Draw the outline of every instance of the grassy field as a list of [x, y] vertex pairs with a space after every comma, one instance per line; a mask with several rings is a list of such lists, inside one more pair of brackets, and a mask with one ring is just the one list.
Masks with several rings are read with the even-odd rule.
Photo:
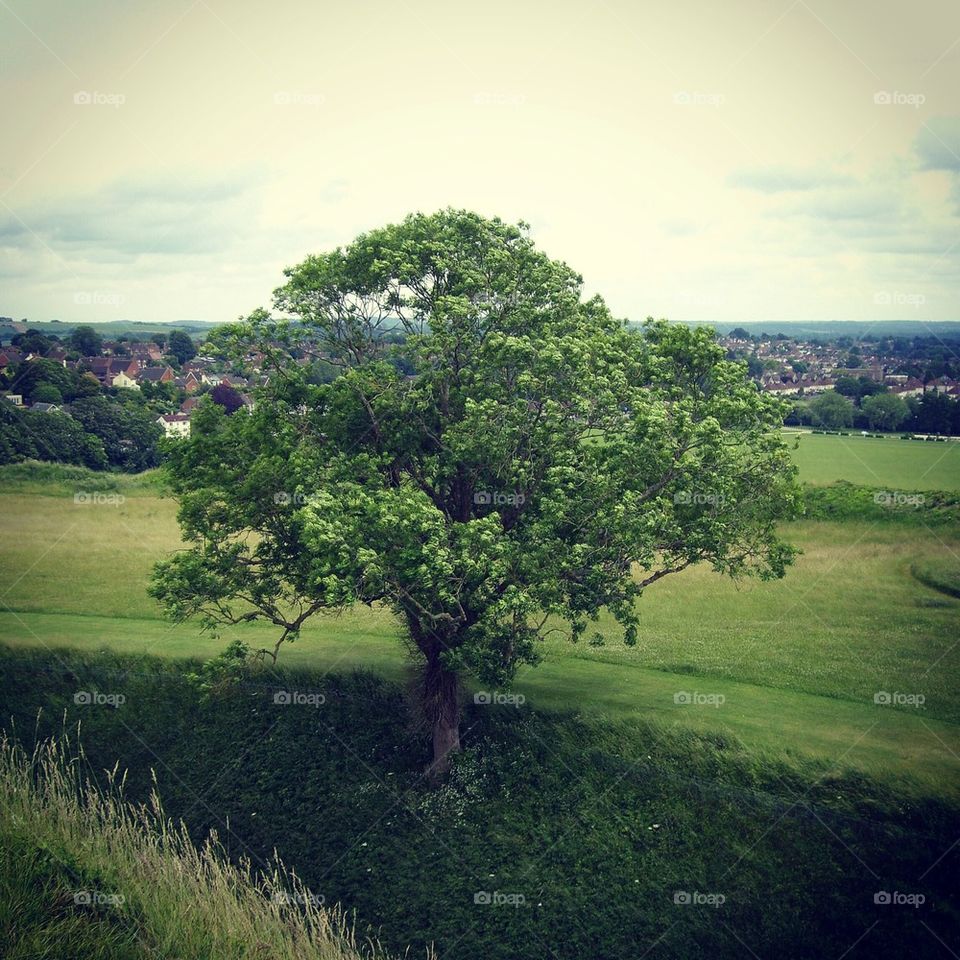
[[[602, 648], [550, 640], [541, 666], [523, 669], [516, 686], [534, 706], [595, 712], [608, 717], [665, 722], [698, 731], [719, 730], [764, 753], [836, 762], [887, 778], [913, 778], [937, 792], [960, 792], [960, 708], [956, 696], [960, 674], [960, 602], [945, 589], [958, 567], [960, 532], [952, 527], [925, 528], [922, 524], [801, 522], [790, 525], [789, 536], [804, 551], [784, 582], [735, 584], [699, 568], [653, 586], [642, 599], [640, 641], [633, 650], [620, 645], [608, 620], [599, 625], [610, 641]], [[239, 637], [254, 645], [270, 645], [274, 632], [260, 625], [229, 629], [218, 638], [201, 635], [195, 625], [171, 625], [144, 592], [153, 562], [178, 545], [174, 502], [162, 497], [154, 477], [96, 479], [104, 496], [75, 499], [75, 492], [94, 493], [87, 476], [67, 470], [39, 482], [35, 470], [6, 468], [0, 502], [6, 523], [0, 555], [0, 636], [11, 644], [203, 658], [219, 653], [228, 638]], [[388, 612], [365, 610], [315, 621], [283, 655], [284, 664], [333, 672], [364, 666], [396, 679], [405, 673], [397, 626]], [[681, 692], [723, 695], [724, 705], [714, 708], [673, 701]], [[923, 697], [922, 705], [874, 703], [878, 692]], [[919, 444], [889, 443], [902, 462], [929, 452]], [[842, 445], [846, 438], [802, 437]], [[912, 469], [900, 462], [901, 476]]]
[[788, 438], [798, 440], [798, 446], [793, 455], [804, 481], [813, 484], [828, 484], [840, 480], [875, 487], [884, 487], [893, 491], [960, 490], [960, 441], [934, 442], [900, 440], [898, 435], [890, 435], [881, 439], [853, 434], [849, 436], [822, 435], [796, 431], [784, 431]]

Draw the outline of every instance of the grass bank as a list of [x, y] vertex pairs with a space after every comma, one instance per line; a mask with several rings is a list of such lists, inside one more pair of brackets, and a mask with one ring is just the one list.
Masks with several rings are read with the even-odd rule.
[[[14, 651], [0, 659], [2, 686], [21, 738], [33, 741], [81, 723], [91, 771], [129, 767], [128, 794], [142, 800], [157, 788], [171, 815], [185, 818], [195, 841], [216, 828], [231, 856], [267, 867], [275, 848], [315, 894], [356, 912], [359, 934], [377, 934], [389, 949], [437, 947], [437, 956], [459, 960], [514, 960], [517, 956], [608, 959], [649, 954], [663, 958], [768, 956], [868, 958], [893, 949], [932, 959], [960, 935], [958, 891], [960, 812], [955, 804], [897, 790], [831, 764], [764, 758], [729, 736], [642, 721], [600, 719], [531, 710], [528, 705], [467, 704], [463, 753], [443, 789], [426, 790], [420, 774], [427, 759], [427, 740], [398, 685], [373, 676], [290, 671], [250, 674], [206, 701], [182, 677], [183, 666], [164, 660], [66, 653], [55, 661], [37, 652]], [[916, 908], [886, 904], [885, 893], [924, 898]], [[313, 696], [278, 703], [278, 690]], [[77, 692], [101, 695], [76, 704]]]

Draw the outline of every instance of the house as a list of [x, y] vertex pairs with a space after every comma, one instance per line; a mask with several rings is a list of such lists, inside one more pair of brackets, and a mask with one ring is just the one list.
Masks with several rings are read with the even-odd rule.
[[140, 387], [136, 380], [126, 374], [125, 372], [121, 371], [114, 378], [111, 385], [115, 388], [120, 388], [131, 389], [139, 391]]
[[115, 378], [122, 373], [130, 380], [136, 380], [140, 367], [139, 361], [132, 358], [88, 357], [82, 361], [103, 386], [110, 387], [114, 385]]
[[16, 365], [21, 362], [23, 358], [23, 354], [21, 350], [14, 346], [10, 346], [0, 349], [0, 369], [5, 369]]
[[44, 413], [61, 412], [62, 410], [61, 406], [53, 403], [37, 402], [30, 407], [31, 410]]
[[182, 413], [175, 414], [164, 414], [158, 417], [156, 422], [162, 426], [165, 432], [165, 437], [185, 437], [190, 435], [190, 418], [188, 414]]
[[200, 381], [192, 371], [183, 376], [175, 379], [175, 385], [190, 395], [200, 388]]
[[126, 344], [130, 356], [145, 362], [150, 361], [160, 361], [162, 357], [162, 352], [159, 346], [152, 341], [133, 341]]
[[924, 383], [918, 378], [909, 378], [904, 382], [896, 386], [891, 387], [889, 391], [892, 394], [900, 397], [915, 396], [919, 396], [923, 394], [924, 390]]
[[188, 396], [183, 402], [180, 407], [180, 412], [185, 414], [190, 415], [194, 409], [198, 406], [201, 401], [201, 398], [193, 396]]
[[173, 369], [167, 365], [163, 367], [145, 367], [141, 368], [136, 376], [136, 378], [140, 384], [146, 382], [155, 384], [172, 382], [175, 378]]
[[21, 394], [2, 393], [1, 396], [15, 406], [19, 407], [23, 407], [23, 398]]

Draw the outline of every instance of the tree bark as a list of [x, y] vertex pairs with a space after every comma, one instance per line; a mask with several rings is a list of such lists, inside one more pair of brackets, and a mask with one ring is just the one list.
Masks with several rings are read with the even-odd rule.
[[459, 684], [457, 674], [444, 668], [438, 658], [430, 658], [427, 663], [424, 679], [424, 702], [427, 718], [432, 726], [432, 738], [433, 758], [426, 771], [428, 780], [433, 783], [441, 782], [449, 770], [452, 759], [452, 754], [460, 750], [459, 720], [460, 716]]

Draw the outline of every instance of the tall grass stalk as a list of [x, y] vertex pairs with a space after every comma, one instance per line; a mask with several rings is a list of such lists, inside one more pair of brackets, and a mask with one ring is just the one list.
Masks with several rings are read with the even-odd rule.
[[84, 773], [86, 763], [82, 750], [74, 749], [68, 737], [42, 742], [31, 755], [5, 734], [0, 739], [0, 831], [5, 836], [16, 835], [77, 865], [85, 876], [96, 877], [103, 891], [121, 901], [115, 906], [138, 931], [149, 954], [185, 958], [271, 958], [277, 960], [356, 960], [361, 957], [380, 960], [386, 956], [372, 939], [359, 943], [341, 908], [325, 906], [275, 854], [269, 871], [255, 871], [248, 858], [233, 864], [214, 832], [199, 847], [193, 843], [184, 824], [167, 818], [155, 788], [147, 804], [135, 804], [126, 800], [118, 769], [107, 772], [104, 788]]

